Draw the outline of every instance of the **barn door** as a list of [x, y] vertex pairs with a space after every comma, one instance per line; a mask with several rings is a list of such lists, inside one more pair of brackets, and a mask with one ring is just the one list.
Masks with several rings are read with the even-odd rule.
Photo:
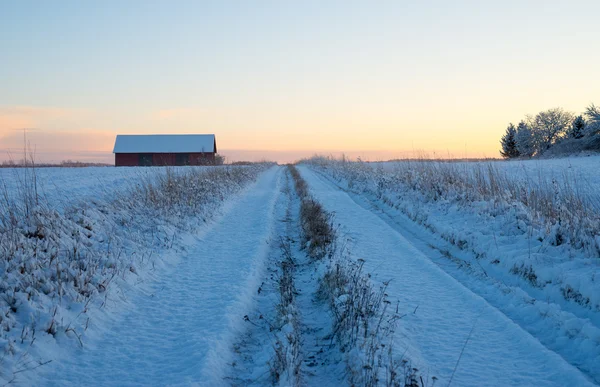
[[142, 166], [152, 166], [153, 164], [153, 159], [152, 154], [139, 154], [139, 165]]
[[176, 165], [179, 166], [189, 165], [189, 154], [187, 153], [179, 153], [177, 154], [176, 155]]

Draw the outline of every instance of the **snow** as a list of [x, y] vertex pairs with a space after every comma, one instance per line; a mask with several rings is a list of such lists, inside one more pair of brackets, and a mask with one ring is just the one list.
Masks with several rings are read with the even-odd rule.
[[208, 152], [216, 152], [215, 134], [179, 134], [177, 135], [117, 135], [114, 148], [112, 153], [185, 153]]
[[[91, 183], [85, 196], [85, 180], [89, 173], [85, 168], [64, 170], [65, 182], [84, 180], [72, 184], [81, 190], [82, 196], [77, 199], [58, 187], [39, 199], [39, 204], [29, 203], [23, 197], [23, 192], [31, 188], [31, 174], [26, 178], [27, 170], [14, 171], [13, 189], [4, 191], [0, 214], [0, 276], [0, 308], [2, 312], [0, 338], [0, 382], [20, 383], [28, 378], [35, 378], [36, 372], [60, 363], [61, 356], [80, 346], [86, 348], [102, 331], [113, 329], [114, 316], [127, 307], [130, 296], [147, 289], [147, 285], [162, 278], [158, 274], [180, 261], [184, 252], [189, 250], [196, 233], [206, 229], [228, 204], [234, 198], [265, 169], [267, 165], [243, 167], [213, 167], [170, 169], [139, 169], [145, 174], [131, 178], [123, 185], [116, 184], [113, 190], [106, 191]], [[120, 168], [101, 169], [119, 176]], [[55, 176], [53, 171], [39, 171], [40, 175]], [[168, 193], [185, 194], [183, 201]], [[26, 205], [30, 206], [28, 216], [25, 212]]]
[[231, 366], [225, 373], [225, 377], [234, 384], [253, 385], [267, 384], [271, 379], [270, 366], [269, 362], [274, 357], [273, 335], [271, 327], [277, 320], [278, 314], [273, 308], [279, 301], [278, 284], [275, 278], [278, 274], [278, 264], [281, 258], [277, 237], [285, 233], [285, 223], [281, 220], [285, 219], [289, 199], [283, 191], [287, 184], [281, 183], [282, 190], [276, 203], [273, 214], [275, 221], [269, 237], [269, 249], [264, 263], [265, 269], [262, 280], [257, 286], [257, 290], [252, 293], [252, 300], [248, 301], [252, 308], [245, 313], [245, 324], [237, 329], [231, 344], [231, 358], [229, 362]]
[[[194, 220], [179, 212], [156, 218], [126, 202], [114, 207], [106, 204], [139, 187], [138, 182], [154, 178], [159, 168], [44, 168], [36, 171], [42, 195], [79, 225], [82, 236], [73, 236], [71, 228], [65, 228], [63, 238], [90, 253], [107, 241], [126, 258], [107, 253], [105, 267], [118, 266], [115, 289], [102, 294], [102, 309], [66, 300], [59, 308], [60, 329], [56, 336], [44, 333], [52, 318], [50, 307], [60, 302], [37, 293], [30, 302], [25, 292], [17, 292], [18, 324], [41, 312], [36, 302], [44, 307], [32, 351], [14, 362], [17, 368], [39, 358], [53, 362], [20, 374], [16, 382], [31, 385], [269, 385], [277, 342], [299, 338], [299, 356], [288, 353], [288, 359], [299, 359], [302, 385], [345, 385], [353, 353], [341, 353], [333, 341], [331, 310], [316, 297], [324, 266], [308, 258], [300, 243], [299, 200], [283, 167], [270, 168], [240, 193], [224, 185]], [[351, 179], [336, 167], [298, 167], [313, 196], [335, 217], [340, 245], [346, 246], [351, 260], [365, 259], [365, 267], [376, 287], [391, 279], [386, 291], [393, 306], [398, 299], [400, 316], [394, 338], [394, 353], [408, 360], [430, 385], [434, 376], [438, 385], [590, 385], [600, 382], [600, 300], [598, 280], [599, 261], [583, 249], [551, 244], [548, 235], [560, 233], [560, 228], [533, 231], [526, 207], [483, 200], [460, 203], [443, 196], [436, 201], [392, 185], [395, 163], [367, 164], [364, 180]], [[600, 158], [494, 163], [495, 167], [534, 185], [552, 180], [571, 181], [592, 200], [600, 189], [597, 168]], [[282, 242], [288, 243], [293, 267], [294, 301], [284, 309], [280, 308], [279, 280], [282, 273]], [[17, 192], [23, 171], [0, 169], [0, 182], [10, 194]], [[296, 377], [291, 373], [280, 378], [279, 385], [292, 385]], [[6, 334], [17, 340], [23, 323]], [[72, 210], [70, 203], [92, 203]], [[28, 236], [27, 243], [47, 243]], [[200, 167], [199, 171], [214, 171], [216, 167]], [[73, 321], [76, 331], [64, 329]], [[90, 318], [88, 328], [80, 313]], [[600, 236], [592, 238], [600, 249]], [[15, 278], [16, 266], [7, 278]]]
[[549, 159], [515, 160], [505, 161], [492, 164], [512, 177], [521, 181], [530, 183], [534, 185], [541, 184], [555, 180], [562, 185], [569, 184], [577, 188], [577, 191], [588, 196], [597, 196], [600, 191], [600, 156], [590, 156], [586, 157], [574, 157]]
[[[600, 289], [596, 279], [600, 264], [598, 257], [600, 246], [596, 241], [600, 227], [600, 199], [598, 187], [597, 158], [576, 158], [572, 159], [550, 160], [547, 169], [537, 160], [522, 164], [508, 163], [492, 163], [494, 170], [506, 171], [506, 176], [494, 171], [495, 176], [502, 176], [508, 184], [514, 184], [524, 192], [529, 192], [532, 200], [543, 197], [547, 208], [552, 208], [555, 215], [548, 218], [509, 195], [478, 195], [476, 179], [474, 188], [465, 192], [464, 188], [445, 181], [437, 176], [447, 171], [452, 178], [485, 172], [489, 163], [465, 163], [461, 166], [445, 168], [442, 164], [412, 163], [389, 163], [374, 166], [362, 163], [351, 163], [345, 166], [332, 164], [330, 172], [336, 175], [342, 187], [369, 198], [370, 201], [381, 204], [388, 211], [401, 213], [446, 240], [450, 246], [471, 252], [471, 257], [466, 264], [482, 268], [488, 274], [498, 274], [501, 280], [528, 289], [534, 298], [560, 303], [563, 308], [591, 319], [598, 325], [600, 306]], [[571, 180], [561, 167], [578, 163], [578, 167], [568, 173], [577, 174], [577, 180]], [[407, 176], [411, 176], [414, 181], [406, 183]], [[524, 168], [532, 174], [519, 173]], [[580, 205], [571, 203], [581, 199]]]
[[495, 163], [495, 166], [511, 174], [513, 177], [535, 181], [540, 176], [550, 180], [553, 178], [561, 180], [567, 176], [578, 182], [581, 182], [584, 188], [597, 192], [600, 191], [600, 180], [598, 176], [600, 165], [600, 156], [590, 156], [586, 157], [578, 157], [547, 159], [515, 160], [511, 160]]
[[128, 308], [105, 329], [82, 348], [59, 360], [51, 367], [40, 368], [40, 377], [34, 384], [53, 385], [187, 385], [200, 381], [208, 385], [222, 384], [233, 334], [243, 322], [242, 316], [252, 307], [251, 294], [259, 287], [273, 221], [273, 210], [279, 192], [276, 188], [281, 177], [281, 169], [271, 169], [263, 175], [255, 186], [236, 202], [231, 204], [223, 216], [194, 241], [188, 241], [187, 250], [178, 263], [159, 275], [157, 280], [144, 291], [133, 291], [126, 296]]
[[[94, 167], [76, 168], [47, 167], [35, 169], [35, 173], [40, 197], [49, 203], [56, 209], [62, 209], [73, 203], [88, 201], [93, 198], [109, 200], [114, 198], [116, 192], [120, 192], [132, 188], [137, 182], [152, 179], [165, 170], [165, 167]], [[20, 184], [25, 178], [26, 171], [22, 168], [0, 168], [0, 192], [6, 188], [6, 192], [13, 194], [18, 192]], [[206, 171], [216, 167], [206, 166], [186, 166], [184, 167], [171, 167], [175, 173], [183, 173], [192, 169], [198, 171]], [[226, 166], [219, 166], [218, 168], [226, 168]]]
[[[581, 192], [587, 195], [597, 195], [600, 190], [600, 154], [594, 156], [547, 159], [510, 160], [493, 162], [457, 162], [452, 164], [462, 167], [466, 172], [472, 171], [476, 167], [489, 165], [501, 171], [506, 173], [512, 178], [524, 182], [528, 185], [538, 186], [555, 180], [563, 184], [572, 184], [577, 187], [578, 192]], [[387, 171], [393, 171], [400, 162], [380, 162], [371, 164], [374, 166], [380, 166]], [[420, 161], [412, 161], [412, 163], [417, 163]]]
[[[340, 223], [340, 232], [348, 238], [350, 245], [350, 253], [356, 259], [361, 258], [366, 260], [365, 267], [379, 281], [391, 280], [387, 291], [391, 299], [398, 299], [405, 315], [399, 323], [394, 346], [406, 349], [406, 355], [423, 374], [439, 377], [441, 384], [446, 384], [451, 380], [456, 385], [592, 385], [591, 380], [557, 353], [544, 346], [540, 341], [480, 295], [466, 287], [433, 262], [426, 251], [418, 248], [397, 229], [391, 226], [372, 210], [359, 205], [348, 194], [306, 167], [301, 167], [301, 173], [308, 183], [314, 196], [330, 211], [335, 213], [336, 223]], [[579, 354], [577, 360], [587, 365], [587, 371], [595, 375], [589, 368], [590, 364], [598, 364], [599, 358], [584, 352]], [[570, 339], [565, 334], [562, 338], [566, 346], [570, 344]], [[463, 345], [465, 349], [453, 376]], [[403, 228], [416, 228], [414, 224], [406, 224]], [[466, 281], [477, 281], [466, 277]]]
[[[62, 168], [39, 168], [35, 170], [38, 186], [39, 194], [49, 202], [58, 207], [63, 208], [70, 203], [91, 198], [108, 198], [113, 192], [127, 188], [133, 181], [153, 176], [160, 168], [150, 167], [146, 168], [124, 167], [119, 168], [109, 167]], [[26, 170], [21, 168], [0, 168], [0, 189], [6, 188], [7, 192], [18, 192], [19, 180], [23, 180]]]
[[[236, 385], [262, 386], [273, 384], [273, 369], [278, 358], [274, 351], [277, 346], [281, 350], [289, 365], [279, 377], [279, 386], [295, 385], [299, 377], [300, 385], [331, 386], [345, 384], [345, 366], [342, 355], [332, 343], [332, 329], [331, 318], [325, 303], [318, 301], [316, 295], [320, 281], [319, 263], [310, 260], [300, 245], [299, 198], [294, 194], [291, 178], [287, 174], [275, 211], [276, 222], [266, 263], [267, 270], [258, 291], [254, 293], [253, 310], [247, 314], [247, 321], [243, 330], [238, 332], [232, 346], [233, 356], [227, 380]], [[293, 299], [290, 305], [283, 307], [279, 280], [282, 276], [282, 263], [284, 259], [291, 259], [293, 290]], [[300, 337], [299, 347], [295, 347], [289, 342]], [[285, 254], [281, 247], [282, 242], [290, 247]], [[297, 364], [300, 371], [300, 376], [293, 374]]]

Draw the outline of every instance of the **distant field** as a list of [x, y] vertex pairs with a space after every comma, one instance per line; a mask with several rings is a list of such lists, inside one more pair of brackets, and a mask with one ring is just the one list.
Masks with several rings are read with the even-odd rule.
[[[600, 196], [600, 156], [591, 156], [589, 157], [577, 157], [554, 159], [543, 159], [487, 162], [462, 162], [454, 164], [464, 167], [467, 170], [472, 171], [478, 166], [482, 166], [490, 165], [502, 172], [504, 172], [512, 179], [534, 185], [541, 183], [551, 183], [554, 178], [558, 183], [569, 182], [574, 187], [582, 194], [589, 196]], [[388, 162], [374, 163], [374, 165], [381, 166], [386, 170], [390, 170], [407, 161], [400, 161], [396, 162]]]
[[[111, 167], [60, 168], [40, 168], [35, 170], [40, 195], [55, 205], [61, 206], [66, 203], [81, 199], [102, 197], [106, 194], [125, 187], [144, 177], [155, 176], [157, 171], [163, 169], [162, 167], [121, 167], [117, 168]], [[31, 171], [20, 168], [2, 168], [0, 172], [0, 190], [4, 190], [4, 185], [8, 192], [16, 192], [19, 180]], [[182, 167], [186, 168], [207, 168], [205, 167]], [[181, 170], [182, 166], [174, 169]]]
[[525, 181], [529, 180], [533, 182], [543, 180], [552, 180], [563, 181], [567, 179], [572, 182], [577, 183], [576, 186], [582, 190], [582, 193], [600, 194], [600, 156], [595, 156], [591, 157], [578, 157], [555, 159], [512, 161], [500, 162], [493, 165], [506, 172], [512, 177]]

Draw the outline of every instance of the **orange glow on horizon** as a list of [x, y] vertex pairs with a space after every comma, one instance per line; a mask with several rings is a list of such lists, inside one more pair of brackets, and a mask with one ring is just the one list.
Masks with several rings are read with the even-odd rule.
[[[523, 117], [501, 107], [492, 112], [460, 110], [442, 115], [428, 115], [421, 111], [411, 115], [407, 109], [394, 110], [397, 106], [384, 106], [375, 114], [364, 107], [346, 111], [340, 107], [325, 106], [317, 108], [308, 105], [301, 108], [282, 108], [274, 114], [260, 114], [260, 108], [178, 108], [121, 112], [39, 107], [18, 107], [0, 108], [0, 162], [23, 150], [23, 129], [27, 129], [27, 141], [36, 151], [42, 161], [60, 161], [64, 159], [93, 158], [103, 162], [112, 162], [112, 150], [116, 134], [173, 133], [216, 133], [218, 149], [233, 161], [248, 157], [286, 162], [316, 154], [352, 155], [367, 160], [384, 160], [396, 158], [430, 157], [435, 158], [499, 158], [499, 141], [509, 120], [516, 122]], [[91, 129], [97, 126], [111, 129]]]

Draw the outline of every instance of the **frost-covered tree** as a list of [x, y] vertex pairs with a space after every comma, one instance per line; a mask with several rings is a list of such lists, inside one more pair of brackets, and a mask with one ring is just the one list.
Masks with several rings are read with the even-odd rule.
[[505, 158], [514, 158], [520, 155], [518, 148], [517, 150], [516, 135], [516, 128], [511, 122], [508, 126], [504, 135], [501, 139], [501, 149], [500, 154]]
[[578, 139], [583, 138], [586, 125], [586, 124], [585, 120], [582, 115], [578, 115], [574, 120], [569, 131], [568, 136], [570, 138]]
[[585, 115], [587, 119], [587, 123], [586, 127], [585, 134], [590, 135], [600, 134], [600, 108], [596, 106], [592, 103], [586, 108]]
[[530, 124], [537, 144], [537, 152], [540, 153], [548, 149], [559, 139], [565, 136], [573, 121], [574, 117], [572, 113], [566, 111], [561, 108], [554, 108], [539, 113], [533, 118]]
[[518, 125], [516, 129], [516, 133], [515, 137], [516, 141], [516, 147], [520, 155], [521, 156], [530, 157], [534, 155], [536, 151], [535, 140], [532, 130], [529, 124], [522, 120]]

